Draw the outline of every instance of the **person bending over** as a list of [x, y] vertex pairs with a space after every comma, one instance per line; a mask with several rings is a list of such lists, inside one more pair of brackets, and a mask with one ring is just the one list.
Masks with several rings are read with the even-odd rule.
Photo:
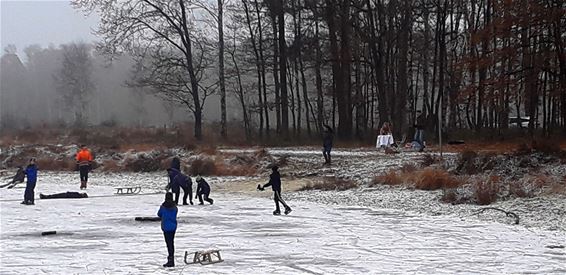
[[211, 204], [213, 204], [214, 199], [209, 198], [210, 192], [210, 186], [200, 175], [196, 177], [197, 187], [197, 195], [195, 198], [199, 197], [198, 198], [200, 202], [199, 205], [203, 205], [204, 204], [203, 199]]
[[175, 195], [175, 199], [174, 200], [176, 204], [178, 204], [180, 195], [180, 189], [183, 189], [183, 205], [188, 205], [187, 198], [189, 198], [191, 206], [193, 205], [192, 196], [192, 182], [190, 177], [184, 174], [180, 171], [174, 168], [169, 168], [168, 171], [170, 182], [169, 186]]

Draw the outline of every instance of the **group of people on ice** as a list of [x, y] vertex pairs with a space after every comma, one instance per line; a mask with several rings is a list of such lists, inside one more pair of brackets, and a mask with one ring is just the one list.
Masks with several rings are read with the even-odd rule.
[[[192, 181], [190, 176], [183, 174], [180, 168], [180, 159], [176, 157], [172, 159], [171, 167], [167, 170], [169, 178], [169, 182], [167, 189], [173, 191], [165, 193], [165, 199], [158, 210], [157, 215], [161, 220], [161, 226], [168, 252], [167, 261], [163, 266], [166, 267], [175, 267], [174, 256], [174, 240], [177, 227], [177, 219], [180, 194], [181, 188], [183, 191], [183, 205], [193, 204], [192, 197]], [[278, 166], [273, 166], [269, 182], [263, 185], [258, 185], [257, 190], [264, 191], [266, 187], [271, 186], [274, 194], [275, 209], [272, 215], [281, 215], [280, 202], [284, 208], [284, 214], [288, 215], [292, 210], [281, 197], [281, 177], [278, 170]], [[195, 199], [198, 198], [201, 206], [206, 201], [212, 205], [214, 200], [209, 197], [210, 191], [210, 186], [200, 175], [195, 178], [197, 185], [197, 193]]]

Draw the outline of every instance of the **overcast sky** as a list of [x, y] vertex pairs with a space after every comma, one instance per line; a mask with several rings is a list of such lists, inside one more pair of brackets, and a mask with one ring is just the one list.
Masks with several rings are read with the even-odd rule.
[[80, 12], [73, 9], [70, 5], [70, 1], [48, 1], [42, 0], [26, 1], [0, 0], [0, 12], [1, 16], [0, 21], [1, 28], [0, 33], [0, 39], [2, 50], [8, 45], [12, 44], [16, 45], [20, 56], [26, 46], [33, 44], [38, 44], [46, 48], [50, 43], [56, 46], [61, 44], [76, 41], [90, 42], [96, 39], [91, 30], [96, 27], [98, 21], [95, 16], [86, 17]]

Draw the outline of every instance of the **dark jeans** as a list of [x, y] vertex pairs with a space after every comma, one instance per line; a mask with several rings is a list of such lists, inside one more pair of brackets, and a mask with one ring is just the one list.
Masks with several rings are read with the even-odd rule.
[[175, 195], [175, 203], [178, 204], [180, 195], [180, 190], [182, 187], [184, 195], [183, 196], [183, 204], [187, 204], [187, 198], [189, 198], [191, 202], [192, 200], [192, 185], [187, 187], [185, 186], [178, 187], [176, 188], [172, 188], [172, 190]]
[[34, 189], [36, 185], [36, 182], [27, 182], [26, 187], [24, 194], [24, 200], [25, 202], [30, 201], [33, 203], [34, 201]]
[[88, 180], [88, 175], [90, 168], [90, 166], [88, 165], [81, 165], [83, 166], [79, 166], [80, 178], [81, 182], [87, 182]]
[[198, 197], [201, 204], [205, 203], [203, 202], [203, 198], [204, 196], [204, 200], [212, 204], [213, 200], [208, 197], [209, 195], [209, 193], [200, 193], [202, 194], [198, 194]]
[[281, 202], [285, 208], [286, 209], [290, 208], [282, 198], [281, 195], [281, 191], [274, 191], [274, 202], [275, 200], [276, 211], [280, 211], [279, 201], [280, 202]]
[[170, 259], [172, 260], [174, 256], [174, 241], [175, 231], [170, 232], [166, 232], [164, 231], [165, 242], [166, 242], [168, 253], [168, 259]]
[[324, 157], [326, 162], [329, 163], [331, 160], [331, 152], [332, 146], [328, 145], [324, 145], [323, 150], [323, 155]]
[[416, 129], [414, 137], [414, 141], [418, 142], [421, 146], [421, 148], [424, 148], [424, 130], [422, 129]]

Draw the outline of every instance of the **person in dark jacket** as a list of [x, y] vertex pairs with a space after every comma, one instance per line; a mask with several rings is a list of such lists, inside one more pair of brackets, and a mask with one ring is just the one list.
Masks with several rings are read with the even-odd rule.
[[285, 208], [284, 214], [286, 215], [290, 213], [292, 210], [286, 203], [282, 198], [281, 193], [281, 177], [279, 172], [278, 171], [278, 166], [273, 166], [272, 168], [272, 172], [270, 176], [270, 179], [268, 183], [262, 186], [258, 186], [258, 189], [262, 191], [267, 187], [271, 186], [274, 193], [274, 200], [276, 208], [274, 212], [273, 211], [273, 215], [281, 215], [279, 203], [281, 202]]
[[27, 179], [25, 192], [24, 193], [24, 199], [22, 203], [22, 204], [29, 205], [34, 205], [34, 190], [36, 185], [37, 177], [37, 170], [38, 170], [35, 162], [36, 162], [35, 158], [31, 158], [28, 165], [25, 170], [25, 174]]
[[175, 267], [174, 258], [174, 238], [177, 227], [177, 219], [178, 209], [175, 202], [173, 200], [173, 194], [168, 191], [165, 195], [165, 200], [160, 207], [158, 211], [157, 216], [161, 218], [161, 228], [163, 232], [168, 252], [167, 263], [164, 264], [163, 267]]
[[424, 145], [424, 130], [426, 119], [423, 113], [419, 110], [418, 109], [416, 120], [414, 124], [415, 131], [414, 140], [416, 142], [420, 145], [419, 151], [423, 151], [425, 146]]
[[183, 189], [184, 196], [183, 197], [183, 205], [188, 205], [187, 198], [189, 198], [191, 206], [193, 205], [192, 196], [192, 182], [191, 178], [174, 168], [170, 168], [166, 171], [168, 171], [169, 179], [170, 181], [169, 186], [167, 189], [171, 188], [172, 191], [175, 195], [175, 203], [178, 204], [180, 195], [180, 189]]
[[25, 181], [25, 171], [23, 167], [21, 166], [17, 166], [18, 169], [16, 173], [13, 177], [11, 181], [6, 184], [0, 186], [0, 188], [2, 188], [6, 187], [9, 189], [13, 188], [14, 187], [19, 183], [21, 183]]
[[327, 125], [325, 125], [325, 129], [323, 135], [323, 155], [325, 159], [325, 164], [331, 164], [331, 151], [333, 144], [333, 131], [331, 127]]
[[72, 192], [66, 192], [62, 193], [58, 193], [50, 195], [48, 195], [40, 194], [40, 199], [73, 199], [84, 198], [88, 198], [88, 196], [86, 193]]
[[176, 169], [180, 171], [181, 170], [180, 163], [180, 158], [178, 157], [174, 157], [171, 162], [170, 167], [171, 168], [172, 168]]
[[203, 199], [211, 204], [213, 204], [214, 199], [209, 198], [210, 192], [210, 186], [200, 175], [196, 177], [197, 187], [197, 194], [195, 198], [195, 199], [198, 198], [200, 202], [199, 205], [203, 205], [204, 203]]

